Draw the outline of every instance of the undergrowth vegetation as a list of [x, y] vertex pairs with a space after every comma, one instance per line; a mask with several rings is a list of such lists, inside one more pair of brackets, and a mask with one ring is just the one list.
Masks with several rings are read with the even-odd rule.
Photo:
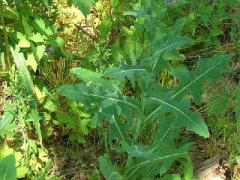
[[197, 0], [130, 0], [126, 1], [114, 0], [0, 0], [0, 97], [0, 179], [8, 180], [21, 179], [106, 179], [110, 180], [127, 179], [147, 179], [176, 180], [181, 179], [190, 180], [195, 178], [194, 171], [199, 163], [218, 154], [223, 155], [232, 179], [238, 179], [240, 175], [240, 130], [239, 43], [240, 0]]

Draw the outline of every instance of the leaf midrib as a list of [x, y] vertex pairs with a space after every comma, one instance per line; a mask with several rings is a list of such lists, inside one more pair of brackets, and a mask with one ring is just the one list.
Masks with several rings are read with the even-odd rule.
[[171, 108], [175, 110], [184, 116], [189, 120], [196, 126], [200, 129], [201, 129], [202, 134], [205, 134], [205, 130], [200, 126], [199, 125], [198, 123], [197, 123], [183, 111], [175, 106], [172, 105], [158, 98], [152, 97], [148, 97], [151, 99], [159, 102], [170, 107]]
[[[120, 102], [128, 105], [133, 107], [138, 110], [139, 110], [139, 107], [134, 104], [127, 101], [126, 101], [119, 99], [118, 99], [114, 97], [109, 97], [101, 95], [99, 95], [91, 93], [82, 92], [78, 92], [77, 93], [81, 94], [88, 96], [95, 97], [103, 99], [108, 99], [114, 101]], [[74, 92], [72, 93], [76, 93], [76, 92], [77, 91], [71, 90], [67, 90], [69, 93]]]

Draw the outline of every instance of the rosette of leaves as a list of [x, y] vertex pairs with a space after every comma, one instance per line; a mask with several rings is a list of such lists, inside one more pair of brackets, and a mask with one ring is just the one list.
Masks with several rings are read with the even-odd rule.
[[[123, 61], [119, 67], [109, 68], [103, 73], [98, 73], [82, 68], [75, 68], [71, 71], [81, 80], [79, 84], [62, 86], [59, 90], [60, 94], [67, 97], [72, 100], [84, 104], [89, 114], [93, 114], [93, 121], [99, 125], [104, 127], [106, 120], [108, 125], [106, 129], [107, 133], [108, 152], [99, 158], [100, 170], [106, 179], [152, 179], [156, 178], [165, 179], [181, 179], [182, 174], [185, 179], [192, 179], [192, 166], [189, 154], [190, 143], [184, 143], [176, 144], [175, 140], [179, 137], [179, 133], [183, 128], [188, 131], [191, 131], [205, 138], [209, 137], [209, 133], [207, 127], [198, 111], [191, 111], [191, 100], [197, 103], [202, 103], [203, 87], [205, 81], [214, 82], [228, 64], [232, 55], [218, 55], [208, 58], [198, 60], [194, 69], [190, 69], [182, 63], [184, 56], [179, 53], [179, 49], [190, 46], [195, 43], [190, 39], [181, 35], [181, 31], [186, 23], [186, 18], [184, 17], [176, 21], [174, 25], [163, 25], [161, 20], [164, 16], [164, 12], [159, 14], [156, 10], [167, 10], [168, 6], [164, 3], [154, 4], [157, 6], [150, 6], [150, 0], [140, 5], [133, 11], [125, 14], [136, 16], [136, 22], [132, 34], [124, 41], [131, 44], [128, 49], [129, 61]], [[159, 77], [159, 71], [166, 69], [178, 80], [178, 86], [170, 88], [161, 86], [157, 81]], [[168, 171], [176, 161], [180, 162], [183, 167], [183, 174], [176, 173], [172, 174]], [[127, 96], [123, 90], [127, 83], [134, 90], [132, 96]], [[147, 130], [151, 132], [151, 141], [147, 143], [139, 137], [144, 137]], [[153, 122], [159, 125], [157, 130], [148, 129]], [[114, 160], [113, 153], [114, 152], [121, 156], [120, 161]], [[125, 50], [119, 48], [119, 55]]]

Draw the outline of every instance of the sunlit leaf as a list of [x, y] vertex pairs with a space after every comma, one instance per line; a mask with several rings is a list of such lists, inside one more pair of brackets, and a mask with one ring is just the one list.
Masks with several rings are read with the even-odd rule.
[[13, 59], [17, 67], [20, 74], [23, 86], [30, 92], [33, 92], [33, 82], [29, 71], [27, 67], [26, 61], [22, 53], [18, 52], [11, 47], [11, 49], [10, 47], [11, 53], [13, 57]]

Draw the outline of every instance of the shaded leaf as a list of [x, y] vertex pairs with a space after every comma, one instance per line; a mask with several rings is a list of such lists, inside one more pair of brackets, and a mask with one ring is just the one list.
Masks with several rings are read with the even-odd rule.
[[110, 159], [108, 155], [104, 155], [99, 158], [100, 169], [104, 176], [107, 180], [119, 180], [124, 179], [120, 174], [118, 171], [118, 168], [113, 166], [113, 164], [112, 164]]
[[14, 155], [7, 155], [9, 156], [4, 157], [6, 158], [0, 159], [0, 179], [3, 180], [15, 180], [17, 179], [16, 174], [15, 159]]
[[89, 13], [91, 6], [95, 1], [96, 0], [86, 0], [88, 1], [84, 0], [70, 0], [70, 4], [71, 3], [77, 6], [82, 12], [85, 16]]

